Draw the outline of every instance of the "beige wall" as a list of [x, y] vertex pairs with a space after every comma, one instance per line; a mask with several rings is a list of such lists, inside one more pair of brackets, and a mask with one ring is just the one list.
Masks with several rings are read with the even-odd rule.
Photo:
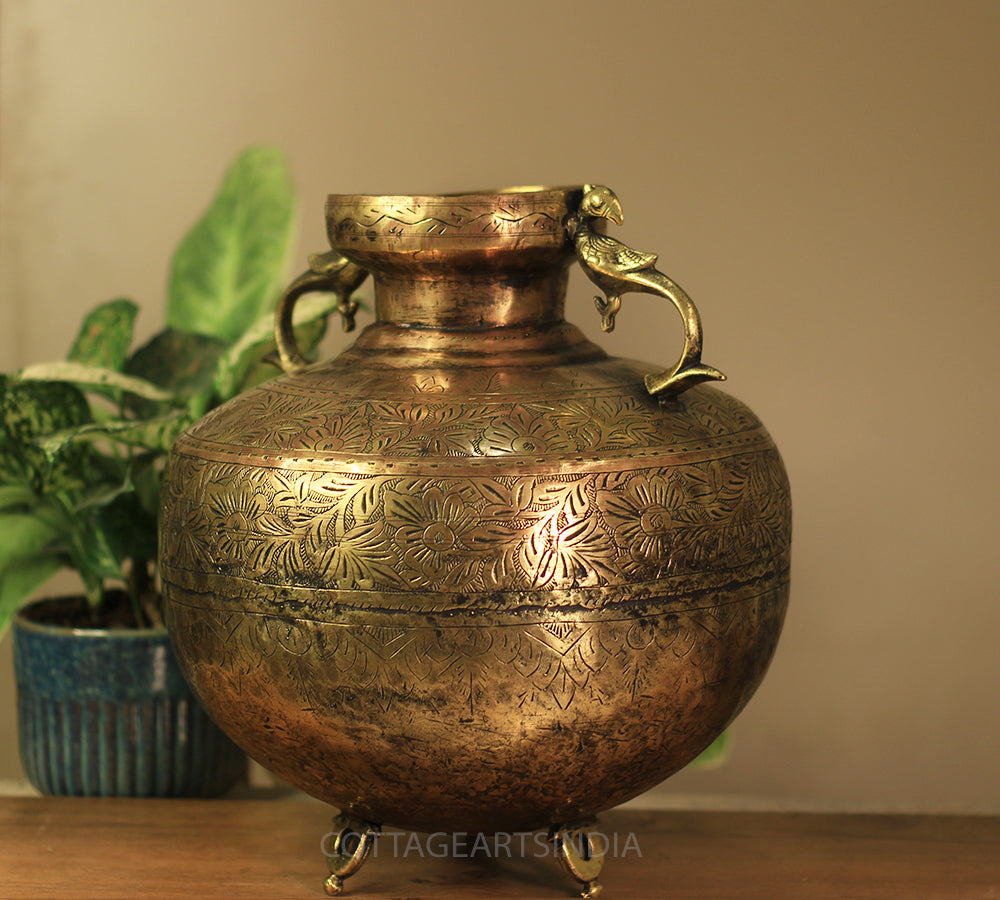
[[[140, 326], [148, 333], [158, 324], [166, 259], [175, 241], [201, 210], [229, 158], [249, 142], [275, 142], [288, 149], [302, 196], [302, 254], [321, 248], [325, 193], [456, 190], [513, 183], [605, 182], [615, 187], [628, 215], [620, 236], [660, 255], [661, 266], [695, 296], [706, 324], [706, 359], [729, 373], [728, 389], [752, 405], [769, 425], [790, 470], [796, 510], [792, 606], [781, 646], [765, 684], [733, 729], [734, 754], [721, 770], [680, 774], [659, 791], [866, 808], [1000, 810], [1000, 625], [995, 554], [998, 501], [996, 358], [1000, 327], [999, 4], [992, 2], [805, 2], [428, 2], [353, 3], [258, 0], [8, 0], [2, 4], [2, 284], [0, 366], [4, 370], [63, 353], [83, 312], [102, 299], [128, 293], [145, 306]], [[679, 343], [674, 315], [651, 299], [628, 297], [610, 350], [666, 363]], [[0, 660], [0, 778], [17, 776], [8, 638]], [[599, 335], [589, 285], [577, 277], [571, 317]]]

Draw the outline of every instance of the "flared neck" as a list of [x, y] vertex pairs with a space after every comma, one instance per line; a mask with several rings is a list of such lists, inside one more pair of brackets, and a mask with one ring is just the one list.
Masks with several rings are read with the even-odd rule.
[[327, 204], [327, 228], [331, 246], [374, 275], [376, 320], [383, 323], [451, 330], [474, 331], [510, 327], [546, 328], [563, 322], [568, 269], [574, 255], [568, 229], [579, 203], [582, 187], [513, 189], [483, 193], [428, 196], [331, 195]]

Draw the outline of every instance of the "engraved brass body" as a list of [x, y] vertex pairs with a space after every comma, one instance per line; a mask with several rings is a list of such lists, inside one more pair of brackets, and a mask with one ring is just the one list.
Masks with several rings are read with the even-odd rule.
[[[331, 247], [290, 290], [279, 313], [279, 347], [291, 373], [263, 385], [210, 413], [178, 440], [165, 477], [161, 561], [169, 623], [185, 672], [219, 724], [254, 757], [286, 780], [361, 820], [423, 830], [518, 831], [580, 821], [652, 787], [691, 760], [727, 726], [756, 689], [775, 649], [788, 600], [790, 493], [778, 451], [748, 407], [705, 382], [723, 377], [700, 362], [701, 326], [691, 300], [644, 255], [606, 237], [604, 225], [622, 220], [616, 197], [580, 187], [433, 197], [331, 196], [326, 210]], [[576, 258], [606, 296], [597, 303], [609, 327], [624, 291], [645, 290], [669, 299], [684, 320], [686, 346], [671, 370], [608, 356], [562, 317], [568, 270]], [[349, 295], [368, 271], [374, 276], [376, 319], [338, 359], [302, 368], [288, 322], [295, 296], [309, 289], [339, 290], [345, 317], [354, 315]]]

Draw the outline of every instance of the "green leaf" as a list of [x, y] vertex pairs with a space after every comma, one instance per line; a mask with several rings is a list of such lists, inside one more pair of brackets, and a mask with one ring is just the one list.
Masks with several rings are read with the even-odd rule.
[[276, 148], [254, 147], [241, 153], [230, 167], [208, 211], [182, 241], [174, 257], [168, 284], [167, 324], [175, 329], [191, 331], [235, 342], [274, 303], [283, 284], [294, 233], [296, 212], [293, 186], [285, 154]]
[[64, 561], [52, 547], [59, 535], [58, 530], [40, 517], [26, 513], [0, 513], [0, 634], [21, 605], [27, 600], [35, 589], [63, 565]]
[[727, 730], [718, 737], [690, 764], [694, 767], [701, 768], [713, 768], [721, 765], [729, 758], [729, 734]]
[[[171, 392], [176, 405], [188, 407], [200, 411], [210, 403], [214, 373], [226, 345], [221, 339], [167, 327], [135, 352], [125, 365], [125, 371], [149, 381]], [[153, 417], [163, 413], [163, 406], [129, 399], [127, 406], [132, 413], [140, 417]]]
[[125, 371], [168, 390], [181, 399], [210, 385], [219, 359], [227, 345], [220, 339], [188, 331], [167, 328], [155, 335], [134, 353], [125, 366]]
[[73, 385], [61, 382], [22, 382], [0, 375], [0, 483], [25, 487], [37, 492], [45, 490], [51, 483], [68, 477], [69, 470], [81, 469], [86, 462], [79, 454], [64, 460], [59, 471], [53, 472], [48, 458], [33, 442], [37, 437], [62, 429], [78, 427], [91, 421], [90, 408], [83, 394]]
[[[257, 354], [248, 358], [249, 364], [232, 394], [250, 389], [283, 373], [274, 344], [260, 346]], [[315, 350], [326, 331], [327, 323], [325, 319], [318, 319], [295, 326], [296, 345], [301, 353], [307, 360], [311, 359]]]
[[65, 560], [53, 554], [27, 558], [22, 560], [17, 566], [7, 571], [0, 571], [0, 639], [3, 635], [9, 623], [16, 613], [40, 586], [65, 565]]
[[138, 308], [133, 301], [126, 299], [116, 299], [98, 306], [86, 316], [68, 357], [70, 361], [117, 371], [121, 371], [133, 339], [133, 328]]
[[132, 486], [127, 478], [124, 482], [119, 484], [107, 483], [98, 485], [84, 492], [74, 507], [75, 513], [82, 513], [103, 508], [116, 500], [121, 496], [132, 490]]
[[35, 437], [57, 430], [82, 424], [91, 420], [90, 408], [82, 392], [72, 385], [56, 381], [26, 382], [0, 375], [0, 442], [9, 441], [26, 444]]
[[133, 485], [134, 494], [137, 502], [152, 518], [154, 525], [159, 512], [163, 465], [164, 457], [162, 453], [155, 451], [135, 456], [130, 462], [129, 477]]
[[59, 536], [58, 529], [42, 517], [29, 513], [0, 513], [0, 573], [6, 573], [22, 559], [38, 556]]
[[143, 509], [136, 495], [131, 492], [122, 492], [99, 511], [98, 521], [110, 551], [119, 560], [131, 559], [154, 560], [157, 555], [157, 526], [156, 517]]
[[[247, 373], [257, 366], [261, 359], [275, 347], [275, 315], [268, 312], [249, 327], [240, 339], [229, 348], [219, 361], [215, 375], [215, 391], [221, 399], [229, 399], [246, 386]], [[338, 295], [318, 293], [305, 296], [298, 300], [294, 309], [293, 320], [297, 341], [301, 351], [306, 355], [317, 344], [325, 332], [326, 318], [337, 309], [340, 301]]]
[[133, 395], [155, 401], [168, 401], [172, 399], [171, 393], [146, 380], [103, 367], [69, 361], [56, 361], [33, 365], [21, 370], [19, 377], [23, 381], [67, 382], [84, 388], [116, 388]]
[[186, 410], [176, 410], [166, 415], [144, 420], [109, 420], [60, 431], [35, 440], [35, 445], [39, 447], [50, 461], [55, 460], [69, 444], [79, 441], [96, 441], [108, 439], [119, 443], [165, 453], [169, 451], [180, 432], [192, 422]]
[[117, 555], [105, 530], [102, 526], [98, 515], [87, 515], [81, 512], [75, 515], [73, 521], [75, 527], [72, 534], [68, 536], [68, 551], [72, 566], [80, 575], [84, 583], [88, 599], [92, 606], [99, 604], [103, 591], [104, 580], [125, 581], [125, 575], [122, 562]]
[[7, 510], [19, 506], [29, 506], [37, 499], [37, 495], [27, 486], [23, 484], [4, 484], [0, 486], [0, 511]]

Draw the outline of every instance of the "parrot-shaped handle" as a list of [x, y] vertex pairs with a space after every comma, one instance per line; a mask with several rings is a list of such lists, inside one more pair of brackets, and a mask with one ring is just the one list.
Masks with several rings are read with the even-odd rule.
[[684, 327], [684, 348], [674, 368], [645, 376], [645, 385], [651, 395], [662, 396], [677, 394], [698, 383], [714, 380], [725, 380], [725, 375], [716, 369], [701, 363], [702, 333], [700, 317], [692, 300], [679, 286], [655, 267], [658, 255], [637, 251], [604, 233], [605, 221], [623, 224], [622, 206], [612, 190], [604, 186], [586, 185], [578, 213], [571, 224], [572, 237], [577, 259], [586, 274], [605, 296], [595, 296], [595, 303], [602, 316], [602, 330], [612, 332], [623, 294], [630, 292], [652, 293], [670, 300], [681, 315]]
[[332, 292], [340, 298], [337, 310], [341, 314], [344, 331], [349, 332], [354, 330], [358, 302], [350, 298], [368, 275], [367, 270], [353, 263], [335, 250], [326, 253], [309, 255], [310, 268], [289, 285], [279, 300], [277, 307], [275, 332], [278, 352], [282, 369], [289, 374], [304, 369], [308, 362], [299, 350], [294, 333], [293, 312], [296, 301], [307, 292]]

